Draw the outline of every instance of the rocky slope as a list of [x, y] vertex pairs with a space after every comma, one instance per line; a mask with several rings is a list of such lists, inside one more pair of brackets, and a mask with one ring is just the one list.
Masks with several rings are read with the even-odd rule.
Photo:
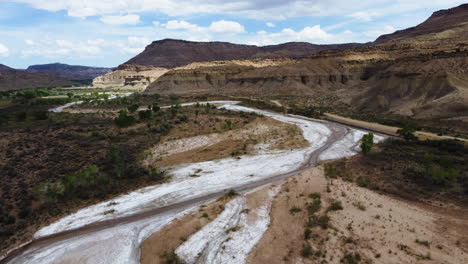
[[68, 80], [52, 75], [40, 73], [32, 73], [25, 71], [21, 70], [17, 70], [4, 65], [0, 65], [0, 91], [25, 89], [42, 88], [62, 86], [67, 86], [78, 85], [79, 83]]
[[230, 65], [171, 70], [147, 88], [146, 93], [180, 94], [201, 93], [252, 96], [280, 96], [295, 97], [311, 105], [329, 106], [334, 104], [347, 105], [354, 110], [380, 114], [396, 114], [420, 119], [455, 118], [468, 121], [468, 48], [468, 5], [462, 5], [456, 8], [436, 12], [425, 22], [415, 27], [378, 38], [376, 42], [352, 49], [323, 51], [309, 58], [288, 64], [258, 68], [235, 65]]
[[71, 80], [75, 80], [88, 81], [93, 79], [101, 75], [111, 72], [112, 70], [111, 68], [93, 67], [84, 66], [70, 65], [58, 63], [54, 63], [52, 64], [35, 65], [29, 66], [26, 70], [26, 72], [33, 73], [43, 73], [57, 76], [64, 79]]

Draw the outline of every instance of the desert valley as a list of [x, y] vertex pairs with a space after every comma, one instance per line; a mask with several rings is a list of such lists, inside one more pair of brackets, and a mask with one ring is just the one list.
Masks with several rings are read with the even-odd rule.
[[33, 65], [23, 70], [0, 64], [0, 239], [0, 263], [216, 263], [468, 263], [468, 3], [437, 11], [419, 25], [380, 36], [373, 41], [364, 43], [319, 44], [299, 42], [260, 46], [216, 41], [191, 41], [168, 38], [153, 41], [134, 57], [116, 67], [88, 67], [58, 63]]

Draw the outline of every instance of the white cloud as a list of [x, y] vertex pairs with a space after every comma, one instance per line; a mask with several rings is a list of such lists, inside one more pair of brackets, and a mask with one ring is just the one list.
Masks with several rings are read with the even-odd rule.
[[31, 39], [26, 39], [25, 42], [28, 46], [34, 45], [34, 41], [30, 40]]
[[371, 21], [372, 21], [372, 14], [371, 16], [370, 12], [362, 11], [357, 11], [359, 12], [355, 12], [349, 15], [349, 17], [359, 20], [368, 22]]
[[236, 34], [245, 32], [245, 28], [240, 24], [238, 22], [221, 20], [219, 21], [214, 22], [209, 26], [209, 30], [213, 32], [218, 33]]
[[30, 41], [26, 48], [21, 51], [22, 57], [36, 56], [50, 58], [57, 58], [67, 56], [71, 56], [83, 58], [87, 58], [99, 56], [102, 52], [100, 45], [99, 46], [100, 41], [92, 41], [92, 40], [80, 42], [74, 42], [67, 40], [60, 39], [54, 40], [47, 39], [43, 40]]
[[390, 1], [386, 0], [290, 0], [282, 1], [260, 0], [142, 0], [138, 1], [132, 0], [83, 0], [79, 1], [73, 0], [17, 0], [17, 2], [26, 2], [37, 8], [52, 11], [66, 10], [69, 16], [80, 17], [111, 15], [126, 12], [136, 13], [141, 12], [159, 12], [171, 16], [189, 15], [202, 13], [209, 14], [234, 14], [256, 19], [273, 20], [287, 19], [291, 17], [310, 16], [345, 15], [364, 10], [381, 10], [383, 14], [400, 13], [418, 9], [422, 7], [435, 10], [450, 7], [467, 2], [462, 0], [415, 0], [411, 1], [403, 0]]
[[104, 16], [99, 19], [104, 23], [114, 25], [135, 25], [139, 23], [140, 23], [140, 17], [139, 15], [131, 14], [127, 14], [129, 15], [117, 16]]
[[275, 24], [270, 22], [268, 22], [267, 21], [266, 26], [271, 28], [275, 27]]
[[8, 47], [7, 47], [1, 43], [0, 44], [0, 56], [3, 57], [8, 57], [10, 55]]
[[[197, 31], [201, 31], [204, 29], [203, 28], [197, 25], [189, 23], [189, 22], [181, 20], [182, 21], [175, 20], [171, 20], [166, 23], [160, 25], [163, 27], [170, 30], [184, 30]], [[157, 22], [157, 24], [154, 21], [153, 23], [154, 25], [159, 25], [159, 22]]]
[[364, 36], [371, 39], [375, 39], [380, 36], [386, 34], [393, 33], [397, 30], [395, 28], [389, 25], [387, 25], [380, 29], [371, 30], [364, 32], [363, 33]]

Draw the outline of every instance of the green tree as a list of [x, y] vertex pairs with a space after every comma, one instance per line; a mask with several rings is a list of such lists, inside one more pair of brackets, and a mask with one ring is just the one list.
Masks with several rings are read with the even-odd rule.
[[366, 155], [370, 152], [372, 147], [374, 143], [373, 140], [374, 136], [373, 133], [369, 133], [365, 135], [364, 135], [361, 140], [361, 144], [360, 146], [363, 154]]
[[143, 120], [150, 119], [152, 116], [152, 110], [141, 110], [143, 111], [139, 111], [138, 114], [139, 118]]
[[115, 124], [120, 127], [127, 127], [133, 125], [136, 121], [136, 120], [133, 116], [129, 116], [126, 110], [124, 109], [119, 112], [119, 116], [114, 119]]
[[402, 128], [397, 130], [397, 134], [401, 137], [402, 137], [407, 141], [413, 141], [417, 140], [417, 138], [414, 133], [417, 131], [413, 128], [409, 126], [406, 126]]
[[132, 105], [127, 108], [129, 112], [133, 113], [137, 111], [139, 107], [139, 106], [138, 104], [134, 104]]

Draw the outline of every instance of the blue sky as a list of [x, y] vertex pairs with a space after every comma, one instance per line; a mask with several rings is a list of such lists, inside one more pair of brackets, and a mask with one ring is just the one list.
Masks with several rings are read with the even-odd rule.
[[266, 45], [295, 41], [302, 41], [320, 44], [373, 41], [380, 35], [417, 25], [429, 17], [434, 11], [454, 7], [465, 2], [453, 0], [391, 0], [255, 0], [71, 0], [13, 0], [0, 2], [0, 63], [16, 68], [25, 68], [30, 65], [57, 62], [82, 65], [113, 67], [123, 63], [143, 50], [145, 46], [155, 40], [166, 38], [172, 38], [199, 41], [226, 41], [243, 44]]

